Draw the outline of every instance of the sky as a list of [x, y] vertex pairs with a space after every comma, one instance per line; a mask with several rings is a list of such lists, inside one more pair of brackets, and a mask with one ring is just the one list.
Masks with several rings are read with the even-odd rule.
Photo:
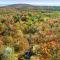
[[55, 6], [60, 6], [60, 0], [0, 0], [0, 6], [8, 5], [13, 4], [27, 4], [38, 5], [42, 5]]

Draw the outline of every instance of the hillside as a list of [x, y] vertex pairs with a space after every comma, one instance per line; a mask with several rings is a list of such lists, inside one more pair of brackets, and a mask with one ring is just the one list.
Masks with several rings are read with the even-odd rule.
[[51, 10], [60, 11], [60, 6], [37, 6], [26, 4], [11, 4], [13, 5], [9, 5], [1, 7], [0, 8], [16, 8], [23, 9], [27, 9], [31, 8], [32, 9], [36, 9], [47, 10]]
[[0, 60], [60, 60], [60, 7], [58, 6], [36, 6], [25, 4], [14, 4], [12, 5], [11, 5], [0, 7]]

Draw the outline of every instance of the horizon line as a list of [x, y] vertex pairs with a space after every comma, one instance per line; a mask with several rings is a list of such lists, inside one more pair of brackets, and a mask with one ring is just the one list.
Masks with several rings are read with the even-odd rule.
[[60, 5], [50, 5], [46, 4], [48, 5], [44, 4], [36, 4], [24, 3], [13, 3], [9, 4], [0, 4], [0, 8], [1, 6], [5, 6], [17, 4], [26, 4], [34, 6], [60, 6]]

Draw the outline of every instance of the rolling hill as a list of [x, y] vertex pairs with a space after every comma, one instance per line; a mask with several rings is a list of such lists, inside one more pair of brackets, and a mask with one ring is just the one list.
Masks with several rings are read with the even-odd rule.
[[51, 10], [60, 11], [60, 6], [38, 6], [27, 4], [11, 4], [13, 5], [9, 5], [0, 7], [1, 8], [10, 8], [23, 9], [34, 9], [47, 10]]

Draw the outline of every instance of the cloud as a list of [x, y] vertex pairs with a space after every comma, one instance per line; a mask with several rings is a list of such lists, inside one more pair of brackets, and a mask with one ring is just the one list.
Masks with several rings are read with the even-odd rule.
[[23, 3], [36, 5], [58, 5], [56, 6], [60, 5], [60, 0], [0, 0], [0, 4], [12, 4]]

